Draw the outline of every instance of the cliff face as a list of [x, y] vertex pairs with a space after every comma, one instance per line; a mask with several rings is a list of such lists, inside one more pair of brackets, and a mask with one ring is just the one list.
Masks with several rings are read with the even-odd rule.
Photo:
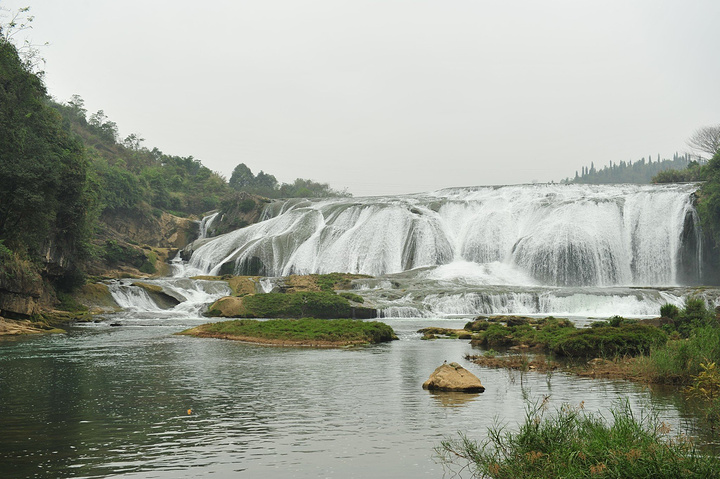
[[135, 215], [123, 213], [104, 214], [101, 220], [105, 227], [103, 236], [133, 244], [145, 245], [156, 248], [180, 249], [196, 238], [198, 231], [198, 225], [197, 221], [172, 215], [163, 211], [159, 216], [151, 215]]
[[11, 318], [22, 318], [32, 316], [39, 313], [41, 304], [44, 299], [45, 288], [43, 280], [37, 267], [29, 262], [21, 260], [15, 255], [5, 255], [0, 266], [0, 316]]
[[164, 213], [157, 215], [131, 215], [125, 214], [107, 215], [102, 218], [102, 229], [95, 241], [97, 253], [83, 265], [73, 265], [68, 254], [70, 246], [56, 239], [48, 239], [44, 249], [41, 267], [10, 253], [0, 257], [0, 316], [15, 319], [32, 318], [45, 311], [53, 309], [57, 302], [56, 292], [50, 283], [53, 278], [57, 278], [78, 266], [89, 275], [102, 278], [125, 277], [142, 277], [168, 273], [167, 261], [180, 249], [197, 236], [198, 222]]

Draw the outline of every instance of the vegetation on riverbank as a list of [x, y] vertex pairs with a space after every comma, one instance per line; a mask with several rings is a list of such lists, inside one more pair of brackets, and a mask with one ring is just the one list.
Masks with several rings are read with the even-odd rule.
[[331, 347], [368, 344], [390, 341], [397, 338], [391, 327], [381, 322], [370, 322], [346, 319], [325, 319], [304, 318], [296, 320], [280, 319], [264, 321], [246, 319], [226, 321], [206, 324], [178, 333], [184, 335], [228, 339], [284, 346], [298, 346]]
[[669, 427], [652, 414], [636, 418], [628, 403], [624, 402], [613, 407], [611, 420], [577, 407], [564, 406], [552, 415], [546, 414], [545, 403], [529, 407], [524, 422], [517, 433], [507, 431], [503, 425], [489, 428], [487, 439], [479, 443], [464, 436], [457, 440], [445, 440], [437, 449], [438, 457], [449, 467], [468, 467], [475, 477], [500, 479], [561, 477], [568, 479], [593, 477], [602, 478], [633, 477], [674, 478], [720, 478], [720, 460], [717, 456], [701, 454], [690, 439], [684, 436], [671, 436]]
[[[466, 324], [466, 329], [484, 329], [474, 334], [472, 344], [486, 348], [510, 348], [514, 351], [534, 351], [567, 358], [596, 359], [588, 363], [575, 364], [568, 370], [595, 377], [613, 377], [639, 380], [650, 383], [675, 384], [685, 386], [690, 385], [695, 377], [703, 371], [703, 364], [720, 363], [720, 326], [715, 311], [709, 310], [703, 299], [690, 297], [682, 309], [666, 304], [661, 310], [663, 317], [652, 321], [656, 325], [615, 317], [605, 322], [596, 322], [589, 328], [577, 329], [566, 320], [547, 318], [532, 323], [509, 326], [481, 320]], [[499, 357], [492, 353], [492, 361], [487, 360], [487, 355], [468, 357], [480, 364], [500, 366], [506, 361], [510, 367], [517, 362], [513, 355]]]
[[483, 328], [473, 334], [471, 344], [488, 348], [503, 348], [514, 347], [520, 349], [531, 349], [571, 358], [613, 357], [619, 355], [632, 356], [648, 352], [653, 348], [666, 343], [667, 335], [656, 327], [618, 318], [607, 322], [596, 322], [589, 328], [577, 328], [568, 320], [549, 317], [532, 321], [510, 321], [506, 324], [476, 322], [465, 325], [468, 330]]

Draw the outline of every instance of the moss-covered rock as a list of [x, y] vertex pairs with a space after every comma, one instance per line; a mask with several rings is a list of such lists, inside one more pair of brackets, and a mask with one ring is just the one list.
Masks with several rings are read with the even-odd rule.
[[84, 306], [93, 314], [112, 312], [120, 310], [120, 306], [116, 303], [111, 294], [107, 285], [103, 283], [93, 283], [84, 285], [73, 292], [72, 296], [76, 302]]

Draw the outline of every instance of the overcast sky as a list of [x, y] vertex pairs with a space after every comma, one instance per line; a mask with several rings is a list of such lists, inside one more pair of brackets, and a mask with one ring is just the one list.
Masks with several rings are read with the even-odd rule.
[[596, 167], [615, 161], [685, 152], [688, 135], [701, 126], [720, 123], [720, 25], [720, 1], [623, 1], [321, 0], [186, 1], [182, 0], [0, 0], [0, 6], [13, 10], [30, 4], [35, 20], [31, 39], [51, 44], [43, 49], [48, 92], [62, 102], [79, 93], [91, 113], [101, 109], [118, 124], [121, 136], [140, 133], [147, 147], [157, 147], [167, 154], [193, 156], [228, 178], [236, 164], [244, 162], [256, 173], [262, 170], [287, 183], [300, 176], [347, 189], [356, 196], [419, 192], [446, 187], [558, 181], [593, 161]]

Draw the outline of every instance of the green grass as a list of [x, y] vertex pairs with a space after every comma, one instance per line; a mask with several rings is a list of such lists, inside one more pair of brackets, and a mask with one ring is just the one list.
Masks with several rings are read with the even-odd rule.
[[698, 375], [702, 371], [701, 364], [713, 362], [720, 363], [720, 328], [713, 326], [703, 326], [692, 329], [689, 338], [670, 341], [664, 346], [652, 350], [648, 356], [640, 358], [636, 363], [636, 369], [653, 382], [675, 384], [689, 384], [692, 376]]
[[299, 318], [304, 317], [327, 318], [349, 318], [352, 313], [348, 300], [339, 296], [332, 292], [301, 292], [297, 293], [270, 293], [247, 296], [243, 298], [243, 305], [250, 314], [249, 317], [268, 318]]
[[551, 415], [546, 415], [543, 405], [529, 407], [525, 421], [517, 432], [511, 432], [500, 426], [489, 428], [487, 440], [478, 443], [461, 435], [460, 439], [443, 441], [436, 450], [441, 460], [450, 468], [469, 468], [475, 477], [499, 479], [592, 478], [720, 478], [720, 458], [710, 455], [702, 455], [685, 436], [668, 436], [670, 428], [654, 416], [636, 417], [625, 402], [612, 408], [610, 419], [575, 408], [565, 406]]
[[397, 339], [392, 328], [384, 323], [344, 319], [327, 320], [308, 318], [294, 320], [288, 319], [279, 319], [263, 321], [244, 319], [205, 324], [197, 328], [185, 331], [180, 334], [199, 335], [225, 335], [273, 340], [302, 342], [309, 341], [348, 343], [376, 343]]

